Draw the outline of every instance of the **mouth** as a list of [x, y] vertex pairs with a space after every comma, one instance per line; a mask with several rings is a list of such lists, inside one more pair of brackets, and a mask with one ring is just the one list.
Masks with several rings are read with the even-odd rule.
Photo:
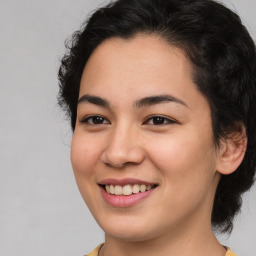
[[156, 189], [160, 185], [140, 180], [131, 178], [127, 179], [118, 180], [114, 179], [107, 179], [103, 180], [98, 184], [100, 188], [102, 196], [107, 203], [112, 206], [117, 208], [121, 207], [131, 207], [136, 204], [143, 201], [151, 195]]
[[105, 184], [103, 185], [99, 185], [109, 194], [119, 196], [129, 196], [133, 194], [143, 193], [147, 191], [151, 190], [157, 187], [157, 185], [155, 184], [150, 185], [142, 184], [128, 184], [121, 186], [123, 185]]

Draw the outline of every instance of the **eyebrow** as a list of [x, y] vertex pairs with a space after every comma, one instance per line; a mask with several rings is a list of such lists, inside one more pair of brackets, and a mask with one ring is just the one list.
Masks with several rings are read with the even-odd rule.
[[109, 101], [105, 99], [100, 97], [87, 94], [83, 95], [83, 96], [79, 98], [78, 103], [79, 104], [83, 102], [87, 102], [93, 104], [103, 107], [108, 108], [110, 109], [110, 105]]
[[[162, 103], [172, 102], [180, 104], [188, 108], [189, 108], [187, 104], [183, 101], [182, 100], [170, 95], [155, 95], [157, 96], [153, 96], [145, 97], [143, 98], [138, 100], [133, 104], [135, 108], [145, 107], [146, 106], [150, 106]], [[93, 104], [106, 108], [110, 109], [110, 104], [108, 100], [100, 97], [87, 94], [86, 94], [79, 98], [78, 103], [79, 104], [83, 102], [87, 102]]]
[[177, 103], [182, 105], [188, 108], [189, 108], [187, 104], [183, 101], [182, 100], [170, 95], [159, 95], [155, 96], [152, 96], [146, 97], [136, 101], [134, 104], [135, 107], [141, 107], [154, 105], [162, 103], [171, 102]]

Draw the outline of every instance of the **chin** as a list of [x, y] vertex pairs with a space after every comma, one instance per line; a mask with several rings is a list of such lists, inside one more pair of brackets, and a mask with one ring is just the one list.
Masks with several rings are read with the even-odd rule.
[[156, 231], [152, 230], [152, 225], [143, 225], [142, 223], [138, 224], [135, 223], [131, 224], [128, 222], [124, 221], [120, 222], [116, 221], [115, 224], [111, 223], [112, 222], [104, 223], [100, 226], [104, 231], [106, 235], [106, 236], [110, 236], [116, 239], [117, 239], [130, 242], [139, 242], [146, 241], [151, 239], [155, 237]]
[[105, 231], [105, 234], [119, 240], [130, 242], [141, 242], [150, 240], [154, 238], [153, 235], [147, 234], [146, 234], [143, 232], [137, 232], [133, 230], [134, 231], [121, 231], [123, 232], [117, 231], [112, 231], [112, 230], [109, 232]]

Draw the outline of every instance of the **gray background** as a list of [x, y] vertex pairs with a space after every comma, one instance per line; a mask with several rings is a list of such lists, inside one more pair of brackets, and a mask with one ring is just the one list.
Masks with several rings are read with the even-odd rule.
[[[88, 13], [106, 1], [80, 0], [45, 1], [31, 0], [0, 0], [0, 87], [0, 161], [1, 165], [0, 176], [0, 256], [58, 255], [67, 256], [83, 255], [104, 240], [103, 233], [97, 225], [87, 209], [78, 191], [73, 175], [69, 158], [70, 144], [72, 134], [63, 114], [57, 106], [56, 101], [56, 96], [58, 89], [57, 72], [61, 57], [65, 51], [64, 44], [65, 39], [78, 29]], [[252, 255], [256, 239], [256, 190], [255, 185], [250, 193], [245, 195], [242, 212], [236, 220], [235, 229], [230, 237], [224, 236], [220, 238], [221, 242], [228, 245], [241, 256]], [[252, 0], [230, 0], [224, 2], [239, 13], [255, 40], [256, 37], [256, 20], [255, 16], [256, 2]]]

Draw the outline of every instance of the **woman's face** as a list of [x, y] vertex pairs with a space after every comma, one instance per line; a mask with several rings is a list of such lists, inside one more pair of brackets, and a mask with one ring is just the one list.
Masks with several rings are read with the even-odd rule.
[[154, 238], [163, 235], [176, 233], [184, 228], [197, 229], [210, 225], [211, 212], [216, 187], [219, 180], [219, 175], [216, 171], [218, 157], [213, 140], [210, 109], [207, 100], [197, 89], [193, 81], [191, 67], [189, 62], [181, 50], [171, 46], [162, 39], [148, 35], [138, 35], [132, 39], [127, 40], [115, 38], [104, 41], [93, 53], [86, 65], [82, 76], [77, 113], [77, 120], [72, 142], [71, 159], [78, 186], [85, 201], [96, 220], [108, 236], [133, 241], [141, 241]]

